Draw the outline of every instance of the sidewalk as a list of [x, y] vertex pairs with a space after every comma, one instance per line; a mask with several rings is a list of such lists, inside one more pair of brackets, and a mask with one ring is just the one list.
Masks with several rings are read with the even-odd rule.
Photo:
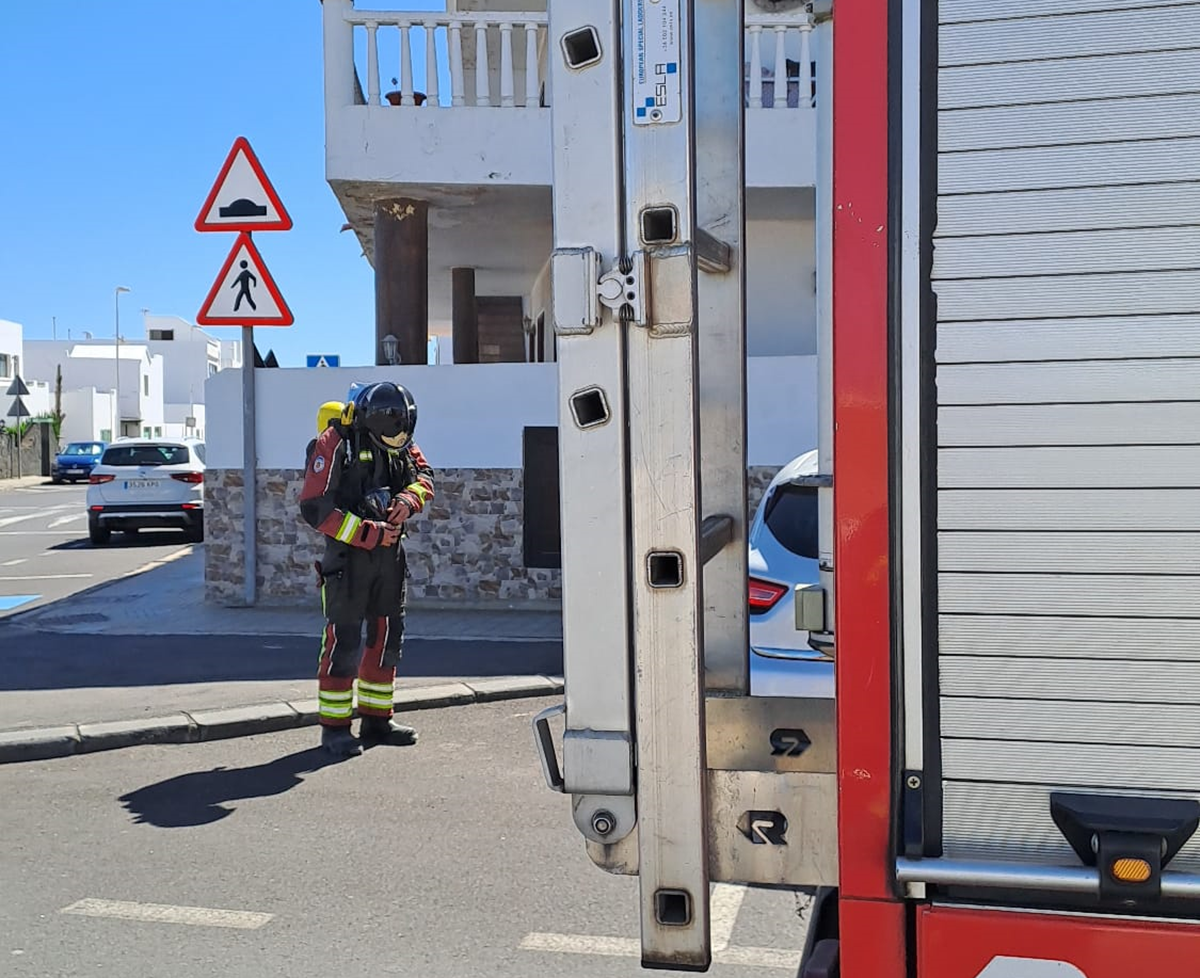
[[[203, 603], [203, 551], [196, 547], [152, 564], [133, 575], [6, 618], [0, 626], [10, 637], [6, 682], [0, 686], [0, 763], [75, 754], [147, 743], [178, 743], [246, 735], [317, 723], [313, 670], [323, 621], [314, 597], [314, 608], [224, 608]], [[405, 640], [415, 646], [401, 663], [396, 695], [397, 713], [505, 698], [552, 696], [563, 691], [557, 647], [561, 641], [561, 616], [554, 611], [484, 610], [410, 609]], [[197, 654], [195, 644], [215, 635], [228, 640], [204, 645], [211, 653]]]

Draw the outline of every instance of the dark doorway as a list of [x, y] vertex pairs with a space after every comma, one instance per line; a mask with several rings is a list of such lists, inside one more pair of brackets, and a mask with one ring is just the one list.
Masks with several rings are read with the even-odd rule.
[[555, 426], [524, 427], [523, 438], [523, 558], [526, 567], [549, 568], [561, 568], [558, 432]]
[[519, 296], [477, 296], [475, 301], [477, 318], [478, 363], [512, 362], [526, 362], [525, 334], [523, 328], [523, 299]]

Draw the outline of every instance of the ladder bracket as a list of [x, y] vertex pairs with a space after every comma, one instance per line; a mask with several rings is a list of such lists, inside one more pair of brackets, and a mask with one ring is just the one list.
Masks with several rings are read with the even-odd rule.
[[645, 252], [637, 251], [627, 259], [621, 260], [614, 268], [600, 276], [596, 285], [597, 301], [627, 321], [643, 327], [646, 323], [646, 289], [647, 281]]
[[559, 336], [589, 335], [601, 325], [601, 306], [607, 308], [625, 321], [644, 327], [647, 322], [646, 286], [648, 282], [645, 253], [640, 251], [621, 261], [609, 271], [601, 273], [601, 254], [590, 247], [557, 249], [551, 256], [551, 275], [554, 303], [554, 329]]

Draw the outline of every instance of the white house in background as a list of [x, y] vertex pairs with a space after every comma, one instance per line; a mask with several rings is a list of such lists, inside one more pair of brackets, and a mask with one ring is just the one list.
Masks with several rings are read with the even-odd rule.
[[18, 418], [7, 415], [15, 399], [7, 393], [17, 376], [21, 377], [29, 391], [21, 398], [31, 417], [46, 415], [50, 409], [50, 387], [44, 383], [29, 377], [25, 364], [24, 353], [23, 328], [21, 324], [6, 320], [0, 320], [0, 417], [8, 425], [14, 424]]
[[163, 357], [152, 353], [144, 343], [121, 343], [118, 356], [113, 343], [45, 340], [32, 340], [25, 344], [26, 369], [30, 376], [50, 385], [55, 383], [57, 371], [61, 366], [63, 393], [81, 391], [106, 392], [110, 394], [108, 421], [97, 435], [103, 440], [111, 440], [114, 428], [111, 392], [119, 392], [119, 423], [115, 425], [118, 436], [183, 436], [183, 431], [171, 432], [167, 430], [163, 406]]
[[219, 340], [180, 317], [149, 314], [143, 314], [145, 330], [145, 345], [151, 354], [161, 356], [163, 361], [163, 404], [165, 434], [174, 437], [189, 437], [204, 438], [206, 429], [205, 382], [223, 369], [236, 369], [242, 366], [242, 345], [240, 341]]

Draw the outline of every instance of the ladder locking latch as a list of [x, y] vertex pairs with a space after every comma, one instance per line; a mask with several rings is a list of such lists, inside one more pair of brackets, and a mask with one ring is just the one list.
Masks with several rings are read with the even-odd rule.
[[647, 323], [645, 291], [648, 280], [646, 272], [646, 254], [638, 250], [630, 258], [619, 261], [616, 267], [600, 276], [596, 286], [596, 292], [599, 302], [611, 310], [625, 321], [644, 327]]

